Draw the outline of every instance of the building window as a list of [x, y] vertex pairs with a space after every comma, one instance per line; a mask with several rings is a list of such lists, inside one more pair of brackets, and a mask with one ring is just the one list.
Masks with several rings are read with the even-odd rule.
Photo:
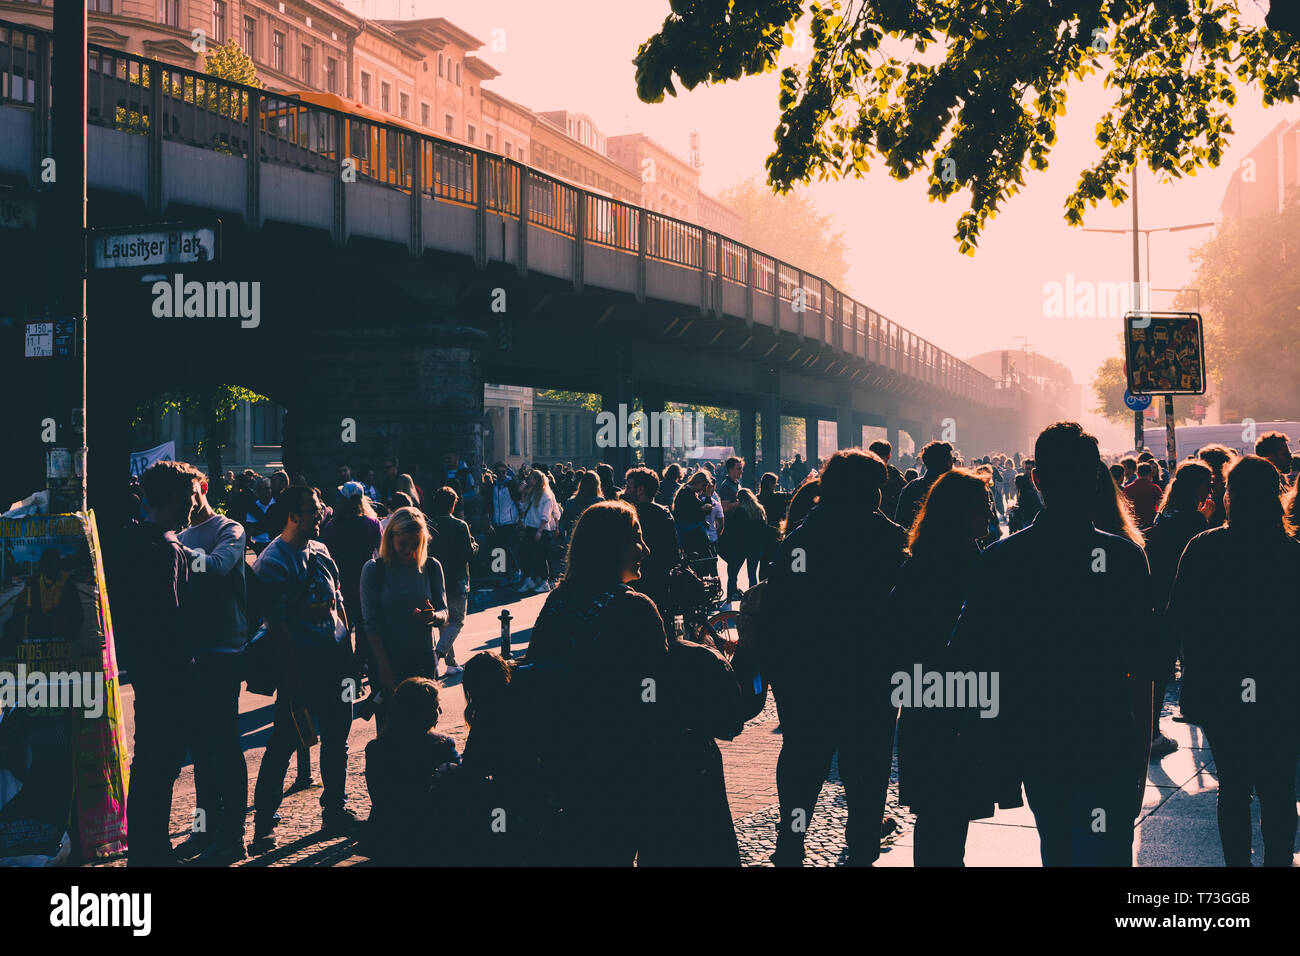
[[493, 150], [493, 135], [488, 132], [485, 136], [485, 145], [486, 149], [490, 151]]
[[510, 141], [505, 141], [504, 144], [503, 155], [507, 158], [511, 158], [513, 155], [513, 150]]
[[399, 116], [404, 119], [409, 119], [410, 109], [410, 96], [404, 92], [399, 95]]
[[521, 454], [519, 441], [520, 435], [520, 408], [511, 405], [508, 410], [509, 455], [516, 456]]
[[460, 87], [461, 85], [461, 65], [457, 62], [455, 70], [455, 81], [457, 86]]
[[444, 66], [444, 58], [441, 52], [438, 55], [438, 71], [439, 77], [445, 77]]
[[272, 68], [280, 72], [285, 72], [285, 34], [273, 30]]
[[361, 101], [363, 105], [370, 105], [371, 97], [371, 75], [362, 71], [361, 78]]
[[160, 21], [167, 26], [180, 27], [180, 0], [160, 0]]
[[422, 102], [421, 107], [420, 124], [426, 128], [430, 126], [430, 105]]
[[386, 82], [381, 82], [381, 110], [387, 113], [391, 111], [391, 85]]
[[[112, 7], [111, 0], [87, 0], [87, 10], [94, 12], [112, 13]], [[28, 2], [37, 2], [37, 0], [28, 0]]]
[[213, 5], [212, 38], [215, 43], [221, 44], [226, 42], [227, 36], [227, 9], [225, 0], [214, 0]]
[[244, 52], [251, 58], [256, 59], [256, 22], [252, 17], [246, 16], [243, 19], [243, 38]]
[[314, 85], [313, 62], [313, 53], [312, 48], [308, 45], [302, 45], [301, 50], [301, 60], [300, 64], [302, 79], [309, 87]]
[[525, 151], [521, 146], [518, 150], [518, 158], [520, 162], [525, 161]]
[[476, 143], [476, 129], [474, 125], [470, 124], [467, 127], [467, 139], [469, 143]]
[[448, 136], [455, 136], [455, 118], [450, 114], [445, 114], [445, 131]]
[[327, 58], [326, 65], [326, 75], [325, 77], [327, 90], [332, 93], [338, 93], [338, 66], [336, 58]]

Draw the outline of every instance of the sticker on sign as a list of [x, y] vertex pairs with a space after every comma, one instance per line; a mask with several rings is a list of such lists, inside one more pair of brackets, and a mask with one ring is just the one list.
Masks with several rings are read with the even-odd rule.
[[138, 227], [130, 230], [115, 230], [95, 235], [93, 243], [92, 266], [97, 269], [116, 268], [127, 268], [168, 264], [202, 263], [215, 261], [218, 256], [218, 228], [211, 226], [162, 225]]
[[27, 358], [53, 357], [54, 326], [52, 322], [26, 323], [25, 349], [24, 354]]

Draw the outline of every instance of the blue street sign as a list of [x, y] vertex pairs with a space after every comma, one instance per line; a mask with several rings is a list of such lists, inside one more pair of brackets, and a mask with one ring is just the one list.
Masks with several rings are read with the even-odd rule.
[[1134, 411], [1145, 411], [1150, 405], [1152, 400], [1150, 395], [1136, 395], [1127, 390], [1124, 392], [1124, 402], [1127, 407]]

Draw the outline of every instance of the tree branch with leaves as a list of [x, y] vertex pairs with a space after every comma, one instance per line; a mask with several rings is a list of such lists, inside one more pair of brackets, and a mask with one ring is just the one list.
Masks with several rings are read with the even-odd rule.
[[[1100, 72], [1113, 98], [1094, 126], [1100, 156], [1084, 171], [1064, 204], [1064, 220], [1075, 226], [1102, 199], [1119, 206], [1128, 196], [1124, 173], [1139, 160], [1176, 178], [1220, 163], [1232, 130], [1228, 113], [1236, 101], [1235, 81], [1254, 85], [1267, 106], [1300, 96], [1300, 18], [1293, 5], [1275, 1], [1263, 26], [1245, 23], [1232, 0], [927, 0], [830, 0], [812, 3], [807, 13], [813, 49], [807, 66], [781, 68], [775, 150], [766, 161], [769, 183], [782, 194], [812, 179], [862, 178], [879, 161], [896, 180], [925, 174], [931, 200], [946, 201], [964, 190], [970, 205], [957, 219], [955, 237], [962, 252], [972, 254], [987, 223], [1025, 185], [1024, 170], [1046, 170], [1070, 84]], [[660, 102], [680, 84], [687, 89], [775, 71], [804, 13], [800, 0], [673, 0], [661, 30], [641, 45], [634, 60], [638, 95], [646, 102]]]

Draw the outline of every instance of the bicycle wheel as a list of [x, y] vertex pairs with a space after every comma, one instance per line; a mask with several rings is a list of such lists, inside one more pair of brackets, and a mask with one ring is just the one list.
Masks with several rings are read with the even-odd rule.
[[724, 610], [714, 615], [708, 619], [701, 629], [708, 636], [713, 640], [714, 644], [726, 660], [731, 661], [738, 645], [739, 637], [739, 612], [735, 610]]

